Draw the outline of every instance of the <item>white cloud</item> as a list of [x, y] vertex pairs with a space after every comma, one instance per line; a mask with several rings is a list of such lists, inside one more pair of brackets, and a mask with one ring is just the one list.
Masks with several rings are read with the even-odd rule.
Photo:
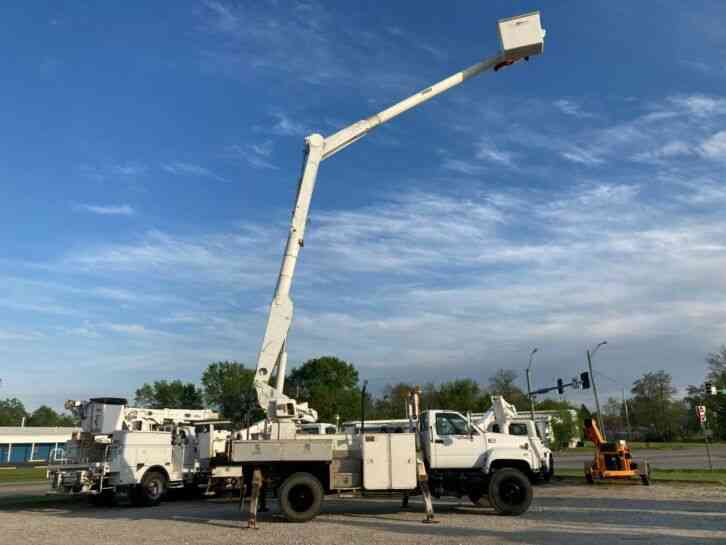
[[587, 118], [594, 117], [594, 114], [584, 111], [579, 103], [575, 101], [568, 99], [559, 99], [553, 103], [555, 107], [563, 113], [567, 115], [579, 118]]
[[722, 160], [726, 159], [726, 131], [720, 131], [707, 138], [701, 145], [701, 150], [704, 156], [710, 159], [718, 159]]
[[604, 163], [604, 160], [596, 155], [596, 152], [573, 146], [565, 151], [560, 152], [561, 156], [569, 161], [586, 165], [591, 165], [589, 166], [598, 165]]
[[270, 160], [273, 149], [273, 142], [270, 140], [266, 140], [260, 143], [244, 145], [236, 145], [228, 146], [226, 150], [226, 155], [236, 159], [240, 159], [244, 161], [254, 168], [258, 169], [277, 170], [280, 168]]
[[285, 136], [300, 136], [305, 135], [309, 132], [304, 125], [292, 119], [288, 114], [281, 112], [276, 112], [271, 115], [277, 120], [267, 129], [262, 128], [265, 132], [269, 132], [276, 135]]
[[76, 204], [72, 208], [77, 211], [85, 211], [100, 215], [119, 215], [130, 216], [135, 214], [136, 212], [134, 208], [127, 204], [121, 205], [102, 205], [80, 204]]
[[460, 159], [449, 158], [445, 158], [442, 163], [442, 167], [443, 169], [467, 175], [471, 175], [480, 174], [486, 171], [486, 168], [479, 163], [477, 163]]
[[726, 99], [720, 97], [716, 97], [698, 94], [673, 97], [668, 100], [680, 109], [684, 109], [693, 115], [701, 117], [716, 114], [726, 114]]
[[209, 178], [219, 181], [226, 182], [227, 180], [205, 167], [197, 164], [185, 162], [176, 161], [162, 164], [161, 168], [165, 171], [173, 175], [194, 177]]
[[503, 165], [511, 167], [514, 166], [513, 161], [515, 157], [514, 153], [498, 149], [489, 142], [484, 140], [483, 140], [478, 143], [476, 153], [476, 158], [484, 161], [497, 163]]

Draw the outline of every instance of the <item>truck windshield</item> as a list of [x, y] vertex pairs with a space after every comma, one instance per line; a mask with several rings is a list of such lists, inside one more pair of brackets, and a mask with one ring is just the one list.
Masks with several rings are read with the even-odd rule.
[[458, 414], [450, 413], [440, 413], [436, 415], [436, 432], [439, 436], [450, 435], [465, 435], [469, 433], [469, 429], [466, 420]]

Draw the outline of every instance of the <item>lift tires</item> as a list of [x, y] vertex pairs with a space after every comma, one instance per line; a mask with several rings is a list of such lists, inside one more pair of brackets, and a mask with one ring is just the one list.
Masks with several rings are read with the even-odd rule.
[[149, 471], [144, 476], [140, 484], [132, 488], [129, 493], [129, 499], [134, 506], [141, 507], [157, 506], [161, 501], [168, 488], [167, 478], [162, 472], [156, 471]]
[[519, 470], [512, 468], [503, 468], [494, 472], [489, 483], [488, 494], [489, 500], [498, 515], [515, 516], [520, 515], [527, 511], [532, 501], [533, 495], [531, 483], [527, 476]]
[[289, 522], [306, 522], [311, 520], [319, 514], [324, 496], [324, 491], [320, 482], [314, 475], [304, 472], [299, 472], [288, 476], [278, 490], [278, 497], [281, 511]]
[[594, 484], [594, 478], [592, 470], [592, 466], [590, 462], [585, 462], [584, 467], [584, 471], [586, 482], [589, 484]]
[[642, 485], [649, 486], [651, 483], [651, 468], [649, 463], [646, 460], [642, 465], [641, 470], [640, 477]]

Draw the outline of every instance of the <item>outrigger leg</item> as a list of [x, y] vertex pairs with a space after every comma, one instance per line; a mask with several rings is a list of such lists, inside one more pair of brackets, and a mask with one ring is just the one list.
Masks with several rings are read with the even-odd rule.
[[432, 498], [428, 484], [428, 478], [423, 460], [417, 460], [418, 480], [419, 487], [421, 490], [423, 496], [426, 512], [426, 517], [422, 522], [430, 524], [439, 522], [434, 519], [434, 512]]
[[247, 528], [258, 529], [257, 522], [257, 518], [258, 504], [263, 483], [262, 471], [258, 468], [253, 469], [252, 482], [252, 487], [249, 508], [248, 523]]

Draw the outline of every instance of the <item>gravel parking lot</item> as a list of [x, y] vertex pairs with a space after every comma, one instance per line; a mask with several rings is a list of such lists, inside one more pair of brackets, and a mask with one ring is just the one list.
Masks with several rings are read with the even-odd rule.
[[544, 544], [591, 545], [634, 543], [669, 545], [682, 544], [697, 545], [726, 543], [726, 489], [719, 487], [658, 485], [646, 488], [635, 484], [555, 484], [537, 487], [534, 505], [526, 515], [516, 518], [494, 516], [490, 509], [473, 507], [468, 502], [440, 501], [436, 503], [439, 525], [421, 524], [423, 510], [420, 502], [412, 501], [410, 509], [402, 510], [397, 499], [326, 499], [323, 514], [311, 523], [293, 524], [282, 521], [276, 514], [276, 502], [271, 502], [271, 511], [259, 516], [260, 530], [243, 530], [236, 503], [231, 500], [169, 501], [156, 508], [135, 508], [123, 505], [113, 508], [94, 508], [83, 503], [59, 503], [53, 506], [6, 508], [0, 512], [1, 543], [94, 545], [142, 543], [147, 544], [301, 544], [376, 544], [409, 543]]

